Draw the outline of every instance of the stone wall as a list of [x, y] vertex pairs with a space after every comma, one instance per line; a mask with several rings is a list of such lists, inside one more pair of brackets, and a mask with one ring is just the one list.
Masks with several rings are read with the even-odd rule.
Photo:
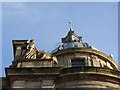
[[0, 90], [3, 89], [7, 89], [8, 88], [8, 84], [6, 78], [4, 77], [0, 77]]
[[76, 53], [72, 52], [74, 53], [67, 53], [63, 55], [64, 54], [57, 56], [58, 60], [58, 65], [57, 63], [56, 67], [72, 67], [71, 64], [71, 60], [77, 58], [77, 59], [80, 58], [78, 59], [84, 58], [86, 61], [86, 66], [102, 67], [106, 67], [110, 69], [114, 69], [114, 68], [110, 62], [105, 59], [104, 59], [101, 57], [100, 56], [88, 53], [83, 53], [85, 52], [81, 53], [77, 52], [78, 53], [74, 52]]

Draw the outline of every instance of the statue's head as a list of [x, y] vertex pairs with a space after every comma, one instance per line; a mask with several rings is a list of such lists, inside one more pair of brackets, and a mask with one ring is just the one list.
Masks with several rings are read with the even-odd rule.
[[34, 42], [34, 39], [31, 39], [30, 42]]

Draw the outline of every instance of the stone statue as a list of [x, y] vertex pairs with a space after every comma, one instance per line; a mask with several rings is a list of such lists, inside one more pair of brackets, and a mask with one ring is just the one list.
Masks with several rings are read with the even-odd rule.
[[34, 40], [32, 38], [32, 41], [31, 39], [29, 43], [28, 43], [26, 52], [24, 56], [24, 58], [29, 59], [36, 59], [36, 50]]
[[39, 50], [37, 50], [37, 58], [44, 59], [51, 59], [56, 63], [58, 63], [57, 57], [52, 55], [53, 54], [50, 54], [46, 52]]
[[57, 58], [51, 54], [48, 53], [43, 51], [39, 50], [36, 49], [35, 46], [34, 40], [30, 40], [30, 42], [28, 42], [25, 50], [23, 50], [23, 54], [22, 54], [25, 59], [37, 59], [35, 58], [44, 59], [52, 59], [56, 64], [57, 62]]

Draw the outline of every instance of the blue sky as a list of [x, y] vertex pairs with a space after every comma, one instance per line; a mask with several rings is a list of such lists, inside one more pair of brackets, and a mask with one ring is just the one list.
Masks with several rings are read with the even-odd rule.
[[2, 73], [3, 71], [2, 76], [5, 76], [4, 69], [6, 67], [7, 67], [12, 64], [13, 59], [13, 53], [12, 40], [20, 40], [29, 39], [27, 40], [34, 39], [35, 41], [36, 47], [41, 50], [44, 50], [49, 52], [56, 48], [59, 43], [61, 42], [61, 38], [65, 36], [69, 30], [69, 26], [68, 21], [72, 21], [74, 30], [78, 35], [83, 36], [83, 41], [86, 42], [90, 43], [92, 45], [96, 48], [108, 55], [112, 53], [114, 57], [116, 64], [118, 61], [118, 3], [116, 2], [102, 2], [104, 3], [87, 2], [65, 3], [57, 3], [49, 2], [51, 3], [45, 2], [47, 3], [37, 2], [26, 2], [28, 3], [23, 2], [15, 3], [11, 2], [7, 3], [4, 2], [2, 6]]

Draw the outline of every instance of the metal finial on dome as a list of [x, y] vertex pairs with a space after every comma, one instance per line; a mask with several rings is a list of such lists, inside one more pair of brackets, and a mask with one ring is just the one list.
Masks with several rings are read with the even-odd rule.
[[113, 58], [113, 54], [108, 55], [112, 58]]
[[72, 31], [72, 21], [69, 21], [70, 27], [70, 31]]

